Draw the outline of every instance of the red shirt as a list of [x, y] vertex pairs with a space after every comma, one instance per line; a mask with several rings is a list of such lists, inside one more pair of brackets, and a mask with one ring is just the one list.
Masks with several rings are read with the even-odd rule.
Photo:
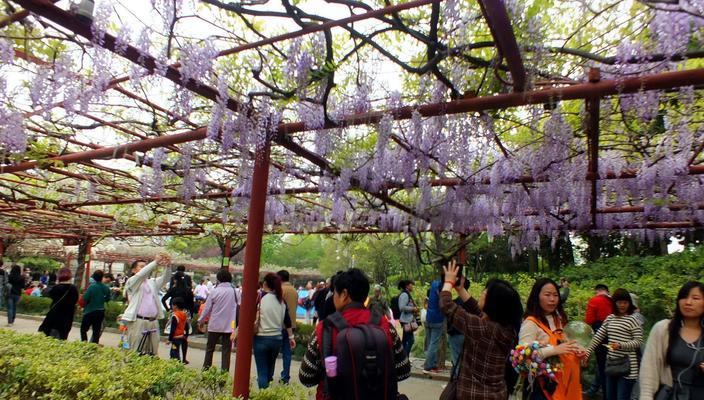
[[590, 325], [603, 322], [607, 317], [613, 313], [613, 303], [610, 297], [604, 294], [600, 294], [593, 297], [588, 301], [586, 314], [585, 318], [585, 322]]

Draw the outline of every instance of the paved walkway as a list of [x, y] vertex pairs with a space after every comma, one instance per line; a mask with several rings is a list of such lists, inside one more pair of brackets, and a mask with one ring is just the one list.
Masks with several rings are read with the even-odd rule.
[[[412, 377], [399, 383], [399, 390], [413, 400], [431, 400], [438, 399], [442, 390], [447, 383], [441, 379], [431, 379], [420, 377]], [[23, 316], [18, 316], [13, 327], [7, 328], [5, 313], [0, 313], [0, 327], [23, 333], [31, 334], [36, 333], [40, 322], [39, 318]], [[202, 366], [205, 352], [204, 347], [205, 342], [202, 336], [198, 335], [189, 339], [190, 346], [188, 351], [189, 367], [198, 369]], [[106, 346], [118, 347], [119, 334], [109, 329], [102, 334], [100, 343]], [[291, 367], [292, 381], [296, 382], [300, 366], [300, 362], [293, 360]], [[169, 357], [167, 344], [163, 343], [159, 347], [159, 356], [165, 359]], [[74, 326], [69, 335], [69, 340], [80, 340], [80, 335], [78, 327]], [[218, 366], [220, 362], [220, 353], [215, 353], [213, 364]], [[256, 375], [253, 358], [250, 378], [255, 379]], [[277, 364], [276, 373], [280, 374], [281, 365], [279, 360]], [[234, 358], [231, 362], [231, 370], [234, 370]], [[418, 362], [414, 362], [414, 367], [418, 366]], [[417, 370], [415, 375], [420, 376]], [[237, 356], [233, 354], [233, 358]]]

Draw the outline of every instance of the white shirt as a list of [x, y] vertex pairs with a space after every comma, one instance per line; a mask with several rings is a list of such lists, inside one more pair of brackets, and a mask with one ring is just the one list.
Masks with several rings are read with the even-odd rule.
[[209, 291], [205, 284], [200, 284], [196, 286], [195, 291], [195, 297], [202, 298], [207, 298], [209, 293]]
[[171, 268], [165, 268], [162, 276], [158, 278], [148, 278], [157, 265], [156, 261], [152, 261], [144, 267], [137, 273], [126, 281], [125, 286], [125, 292], [129, 300], [129, 303], [123, 315], [123, 319], [127, 321], [135, 321], [137, 316], [138, 311], [142, 302], [142, 296], [144, 292], [141, 285], [146, 281], [150, 286], [152, 296], [157, 308], [157, 318], [161, 320], [164, 316], [164, 310], [159, 299], [159, 289], [163, 287], [169, 282], [171, 275]]

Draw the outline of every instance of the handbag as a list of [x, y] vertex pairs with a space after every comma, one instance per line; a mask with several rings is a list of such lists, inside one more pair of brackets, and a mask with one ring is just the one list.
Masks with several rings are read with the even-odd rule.
[[672, 387], [667, 385], [661, 384], [654, 396], [654, 400], [668, 400], [672, 399], [673, 395], [673, 389]]
[[439, 400], [457, 400], [458, 398], [457, 392], [459, 376], [465, 348], [463, 344], [462, 350], [459, 356], [457, 364], [452, 370], [450, 380], [442, 392], [440, 396]]
[[628, 375], [630, 372], [630, 357], [626, 355], [622, 356], [607, 357], [605, 368], [605, 373], [610, 376], [615, 377], [620, 377]]
[[418, 323], [414, 320], [413, 320], [409, 323], [402, 323], [404, 332], [415, 332], [419, 327]]

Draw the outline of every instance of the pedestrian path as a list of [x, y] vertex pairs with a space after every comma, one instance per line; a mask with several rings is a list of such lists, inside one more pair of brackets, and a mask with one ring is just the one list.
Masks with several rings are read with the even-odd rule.
[[[399, 383], [399, 391], [405, 394], [412, 400], [433, 400], [438, 399], [447, 381], [441, 378], [431, 379], [422, 376], [417, 366], [422, 366], [422, 361], [413, 360], [414, 368], [414, 376]], [[13, 327], [6, 327], [6, 320], [5, 313], [0, 313], [0, 321], [4, 321], [0, 325], [4, 329], [10, 329], [21, 333], [36, 334], [41, 320], [39, 317], [18, 315]], [[205, 341], [202, 334], [189, 339], [188, 359], [190, 363], [188, 367], [198, 369], [202, 367], [205, 351]], [[120, 335], [114, 329], [106, 329], [99, 342], [106, 347], [118, 347]], [[301, 363], [294, 360], [291, 365], [292, 382], [296, 382]], [[169, 359], [169, 349], [167, 343], [161, 343], [158, 352], [160, 358]], [[74, 326], [69, 335], [69, 341], [76, 341], [81, 339], [78, 327]], [[218, 366], [220, 362], [220, 355], [218, 351], [213, 358], [213, 365]], [[253, 358], [250, 375], [253, 380], [257, 376]], [[276, 373], [275, 378], [279, 376], [281, 369], [281, 363], [280, 358], [276, 366]], [[233, 371], [235, 366], [234, 355], [231, 364]]]

